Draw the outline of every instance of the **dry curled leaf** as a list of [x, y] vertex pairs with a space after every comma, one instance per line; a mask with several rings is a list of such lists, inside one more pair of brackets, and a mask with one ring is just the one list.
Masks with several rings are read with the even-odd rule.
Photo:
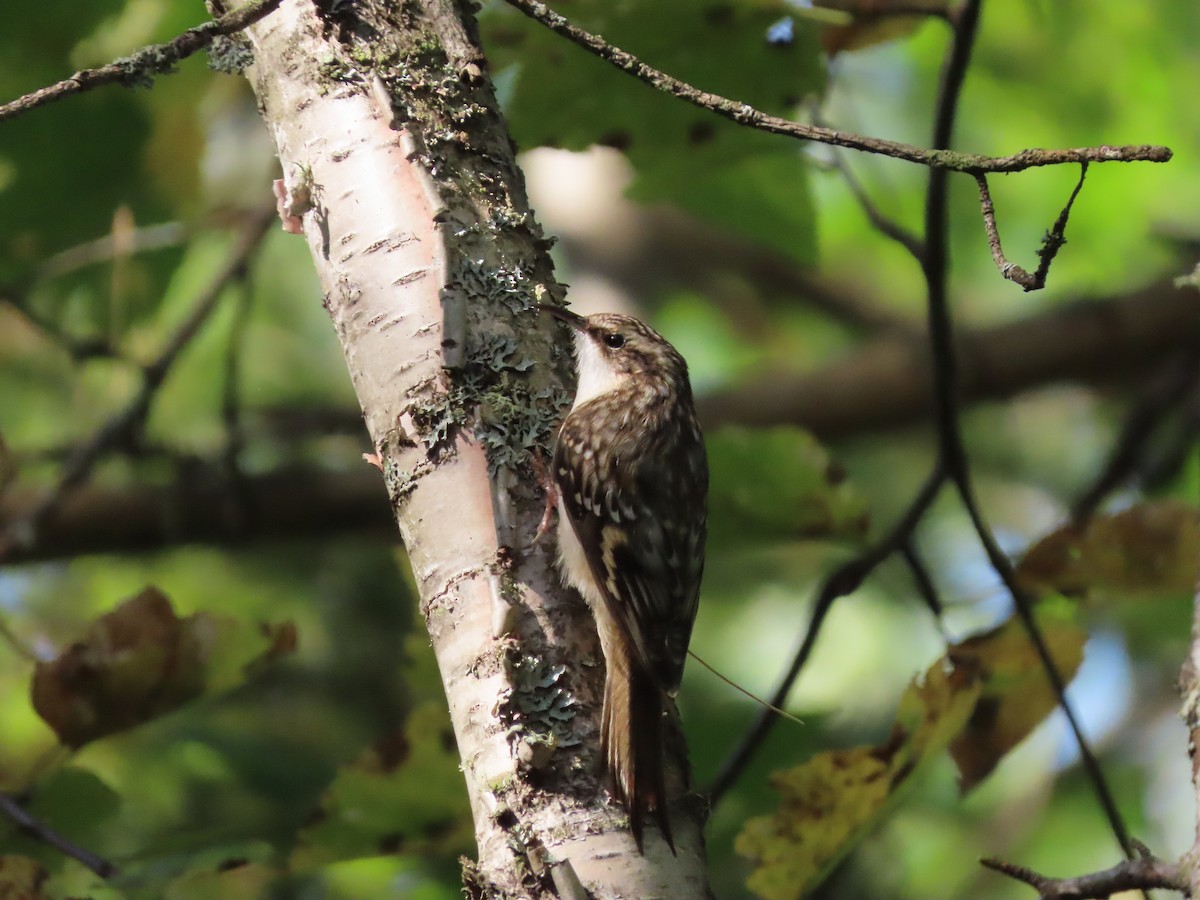
[[177, 617], [168, 598], [156, 588], [149, 587], [92, 623], [83, 639], [67, 647], [57, 658], [37, 665], [32, 682], [32, 700], [35, 710], [53, 729], [64, 744], [74, 749], [101, 737], [133, 727], [167, 713], [207, 692], [233, 687], [264, 662], [294, 651], [296, 639], [293, 625], [254, 626], [201, 613], [184, 618]]
[[1200, 514], [1195, 506], [1174, 499], [1140, 503], [1116, 514], [1094, 517], [1082, 529], [1069, 525], [1056, 530], [1031, 547], [1018, 566], [1017, 573], [1022, 583], [1037, 592], [1050, 591], [1095, 602], [1192, 592], [1200, 572]]

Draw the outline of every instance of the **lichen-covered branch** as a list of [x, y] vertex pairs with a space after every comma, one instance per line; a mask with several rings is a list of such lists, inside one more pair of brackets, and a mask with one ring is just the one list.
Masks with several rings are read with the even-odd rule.
[[1028, 292], [1044, 288], [1052, 261], [1066, 241], [1065, 232], [1071, 209], [1081, 190], [1086, 176], [1087, 162], [1081, 164], [1079, 180], [1051, 229], [1047, 231], [1038, 253], [1039, 265], [1032, 273], [1007, 259], [1002, 248], [995, 217], [995, 211], [986, 176], [980, 172], [975, 174], [987, 239], [995, 264], [1003, 277], [1021, 286]]

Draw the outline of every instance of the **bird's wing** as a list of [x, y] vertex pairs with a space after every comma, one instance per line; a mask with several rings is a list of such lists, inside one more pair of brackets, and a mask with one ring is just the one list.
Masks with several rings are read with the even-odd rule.
[[673, 453], [674, 447], [662, 447], [627, 462], [617, 477], [603, 471], [583, 456], [581, 441], [572, 440], [565, 426], [556, 449], [554, 470], [568, 518], [582, 546], [598, 590], [642, 662], [665, 690], [674, 691], [680, 682], [698, 602], [706, 527], [707, 468], [702, 442], [682, 443], [683, 453]]

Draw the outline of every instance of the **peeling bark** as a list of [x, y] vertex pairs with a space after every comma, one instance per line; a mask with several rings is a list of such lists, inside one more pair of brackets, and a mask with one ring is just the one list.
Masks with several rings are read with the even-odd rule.
[[530, 546], [543, 503], [527, 463], [535, 447], [547, 448], [565, 401], [569, 354], [551, 340], [555, 328], [528, 311], [535, 300], [561, 296], [540, 230], [533, 219], [467, 7], [452, 0], [363, 1], [329, 6], [286, 0], [278, 11], [248, 31], [256, 60], [249, 73], [285, 172], [279, 204], [308, 241], [411, 561], [447, 695], [475, 823], [480, 859], [465, 875], [470, 897], [547, 897], [570, 894], [571, 872], [594, 897], [707, 897], [699, 804], [677, 797], [672, 809], [679, 855], [652, 838], [643, 857], [632, 844], [625, 812], [611, 803], [595, 775], [602, 663], [589, 613], [559, 586], [548, 546]]

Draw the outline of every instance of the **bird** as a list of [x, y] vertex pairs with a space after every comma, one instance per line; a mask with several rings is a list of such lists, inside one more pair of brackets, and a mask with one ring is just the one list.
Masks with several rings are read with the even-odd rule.
[[636, 318], [614, 313], [581, 316], [563, 307], [542, 305], [542, 309], [574, 330], [578, 380], [574, 402], [559, 428], [550, 474], [557, 492], [559, 562], [564, 583], [580, 592], [594, 615], [606, 669], [601, 725], [601, 756], [614, 794], [627, 810], [636, 845], [642, 853], [644, 824], [650, 810], [667, 845], [675, 853], [665, 782], [665, 714], [679, 689], [697, 610], [704, 563], [707, 517], [708, 466], [703, 436], [695, 412], [686, 361], [663, 336]]

